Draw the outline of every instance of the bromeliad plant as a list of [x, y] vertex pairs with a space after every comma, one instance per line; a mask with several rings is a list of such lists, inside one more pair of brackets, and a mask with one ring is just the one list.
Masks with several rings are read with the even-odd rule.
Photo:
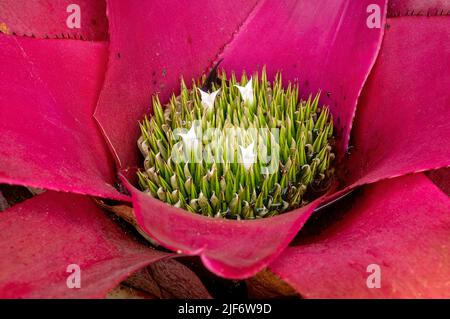
[[[4, 0], [0, 2], [0, 20], [11, 32], [0, 36], [0, 110], [0, 182], [43, 188], [49, 191], [0, 213], [0, 297], [100, 297], [130, 274], [155, 261], [174, 256], [176, 252], [198, 256], [214, 274], [231, 279], [248, 279], [266, 267], [283, 279], [305, 298], [440, 297], [449, 295], [448, 276], [450, 272], [448, 234], [450, 199], [423, 174], [404, 175], [450, 165], [450, 112], [448, 96], [450, 60], [446, 58], [450, 21], [442, 17], [389, 18], [390, 28], [384, 28], [386, 0], [308, 0], [260, 1], [256, 0], [142, 1], [107, 0], [108, 16], [87, 18], [103, 1], [79, 1], [84, 21], [110, 21], [109, 29], [99, 33], [89, 29], [103, 24], [82, 24], [82, 35], [109, 33], [109, 42], [39, 39], [40, 35], [51, 35], [58, 7], [41, 0], [14, 11], [9, 8], [18, 1]], [[284, 80], [298, 81], [301, 93], [323, 91], [319, 103], [328, 105], [333, 118], [336, 150], [344, 177], [336, 192], [330, 192], [305, 206], [272, 217], [238, 221], [204, 216], [169, 205], [135, 188], [134, 168], [143, 164], [136, 145], [140, 133], [137, 124], [148, 111], [149, 99], [155, 93], [165, 104], [179, 87], [179, 77], [193, 78], [204, 73], [213, 62], [222, 59], [221, 65], [227, 72], [243, 70], [255, 71], [266, 65], [269, 78], [274, 78], [277, 70], [282, 70]], [[130, 202], [126, 207], [138, 228], [173, 254], [150, 248], [119, 228], [91, 200], [91, 196]], [[348, 191], [367, 184], [361, 192], [354, 192], [350, 203], [336, 202], [321, 214], [312, 214], [317, 207]], [[81, 268], [81, 289], [68, 289], [66, 267], [74, 262]], [[381, 266], [381, 288], [369, 290], [370, 266]], [[197, 90], [203, 102], [218, 108], [223, 91], [207, 96]], [[381, 13], [381, 28], [369, 28], [367, 22]], [[248, 91], [231, 86], [237, 99], [246, 99]], [[116, 187], [118, 174], [128, 193], [119, 192]], [[402, 0], [418, 13], [421, 5]], [[190, 135], [181, 129], [181, 144]], [[310, 226], [318, 221], [321, 227], [312, 232]], [[243, 163], [257, 165], [249, 155]], [[25, 31], [38, 37], [20, 37]], [[352, 152], [347, 154], [350, 132]], [[163, 277], [177, 281], [171, 272]], [[242, 147], [246, 150], [251, 145], [246, 140]]]
[[[140, 187], [148, 194], [170, 204], [201, 215], [239, 219], [251, 219], [273, 216], [307, 204], [307, 196], [327, 189], [334, 170], [329, 166], [335, 157], [332, 151], [333, 122], [328, 107], [318, 107], [320, 94], [305, 101], [299, 99], [299, 85], [290, 83], [285, 90], [282, 85], [282, 76], [278, 73], [272, 85], [267, 79], [266, 72], [262, 71], [261, 80], [256, 74], [249, 80], [244, 72], [239, 84], [233, 73], [229, 81], [224, 70], [218, 85], [212, 84], [212, 93], [204, 92], [193, 80], [192, 89], [188, 89], [182, 80], [181, 85], [181, 94], [177, 97], [173, 94], [168, 104], [163, 108], [158, 97], [153, 98], [154, 117], [146, 118], [140, 123], [141, 135], [137, 143], [144, 158], [144, 170], [138, 172]], [[184, 128], [190, 132], [176, 133]], [[183, 141], [175, 143], [178, 136]]]

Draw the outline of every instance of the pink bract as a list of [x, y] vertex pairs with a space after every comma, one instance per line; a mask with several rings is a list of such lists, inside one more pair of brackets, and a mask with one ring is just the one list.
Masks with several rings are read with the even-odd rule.
[[[351, 207], [342, 209], [345, 213], [337, 223], [316, 236], [305, 238], [299, 246], [289, 248], [270, 268], [278, 274], [306, 297], [401, 297], [405, 298], [450, 296], [450, 290], [445, 279], [450, 271], [450, 252], [447, 246], [450, 223], [448, 216], [450, 209], [450, 199], [421, 174], [370, 185]], [[448, 21], [443, 16], [431, 19], [416, 17], [388, 19], [389, 28], [386, 32], [381, 53], [364, 89], [358, 110], [353, 131], [354, 150], [346, 163], [347, 169], [344, 173], [350, 188], [382, 179], [449, 165], [450, 147], [447, 141], [450, 135], [449, 111], [450, 99], [446, 91], [450, 84], [450, 79], [446, 71], [450, 61], [444, 57], [450, 53], [448, 42]], [[379, 264], [383, 270], [383, 289], [368, 289], [364, 282], [367, 277], [366, 267], [372, 263]], [[446, 189], [448, 174], [446, 169], [430, 173]], [[412, 46], [422, 48], [414, 50], [401, 44], [407, 37]], [[429, 57], [438, 54], [433, 60]], [[426, 42], [429, 46], [420, 46]]]
[[[450, 288], [448, 284], [448, 275], [450, 271], [450, 255], [448, 247], [450, 228], [450, 199], [422, 174], [385, 181], [365, 187], [362, 195], [352, 202], [346, 213], [341, 215], [333, 224], [315, 236], [305, 237], [298, 246], [288, 248], [269, 268], [285, 280], [303, 296], [309, 298], [441, 298], [450, 297]], [[366, 268], [373, 263], [381, 268], [381, 287], [369, 289], [366, 282], [369, 275]]]
[[[361, 97], [357, 117], [353, 131], [352, 153], [346, 162], [345, 181], [352, 187], [410, 173], [448, 166], [450, 158], [450, 146], [448, 142], [450, 135], [450, 96], [447, 91], [450, 86], [450, 77], [445, 70], [450, 70], [450, 45], [448, 39], [448, 31], [450, 27], [450, 19], [443, 17], [435, 17], [431, 19], [416, 17], [404, 17], [389, 20], [382, 51]], [[403, 42], [407, 37], [410, 46], [405, 46]]]
[[[134, 272], [147, 265], [170, 255], [144, 246], [135, 242], [116, 225], [88, 198], [80, 195], [66, 194], [49, 191], [15, 206], [0, 214], [0, 251], [2, 256], [8, 256], [0, 258], [0, 298], [96, 298], [105, 297], [106, 293]], [[69, 274], [66, 267], [75, 263], [81, 268], [81, 289], [69, 289], [66, 283]]]
[[98, 42], [65, 41], [34, 39], [7, 36], [0, 33], [0, 57], [2, 61], [0, 83], [0, 146], [0, 182], [4, 183], [19, 184], [55, 190], [67, 191], [117, 199], [128, 199], [114, 189], [115, 175], [114, 163], [98, 128], [92, 118], [93, 111], [104, 76], [107, 48], [106, 43]]

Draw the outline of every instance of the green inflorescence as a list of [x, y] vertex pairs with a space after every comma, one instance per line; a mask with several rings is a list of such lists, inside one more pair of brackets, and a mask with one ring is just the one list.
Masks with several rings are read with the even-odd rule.
[[[229, 80], [223, 70], [217, 84], [213, 82], [212, 91], [219, 90], [212, 106], [206, 105], [198, 88], [202, 83], [193, 81], [191, 90], [181, 80], [181, 95], [173, 95], [164, 108], [156, 95], [153, 99], [153, 116], [147, 117], [140, 123], [141, 135], [138, 141], [139, 148], [144, 157], [144, 169], [138, 172], [139, 184], [143, 191], [154, 197], [174, 206], [207, 216], [236, 219], [252, 219], [273, 216], [304, 205], [309, 201], [310, 195], [328, 187], [334, 171], [331, 165], [334, 158], [332, 151], [333, 139], [333, 122], [328, 108], [318, 106], [320, 92], [306, 101], [300, 100], [298, 84], [289, 83], [284, 89], [280, 73], [271, 84], [267, 79], [265, 71], [252, 77], [253, 99], [245, 99], [237, 85], [245, 86], [250, 81], [244, 73], [238, 83], [233, 73]], [[193, 126], [200, 143], [194, 145], [196, 150], [201, 149], [201, 161], [194, 161], [194, 151], [176, 133], [177, 129], [190, 130]], [[241, 149], [254, 146], [256, 159], [249, 163], [245, 159]], [[206, 137], [199, 134], [217, 128], [216, 135]], [[187, 154], [180, 160], [174, 160], [173, 154]], [[256, 128], [257, 135], [245, 133]], [[260, 154], [268, 154], [268, 158], [260, 159]]]

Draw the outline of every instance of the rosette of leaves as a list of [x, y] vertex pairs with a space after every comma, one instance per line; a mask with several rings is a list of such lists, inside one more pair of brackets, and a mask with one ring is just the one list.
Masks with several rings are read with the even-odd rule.
[[277, 74], [272, 84], [268, 82], [264, 69], [260, 78], [257, 73], [249, 80], [244, 71], [239, 83], [233, 73], [229, 79], [223, 70], [220, 77], [213, 85], [211, 94], [199, 89], [206, 76], [197, 82], [193, 81], [190, 89], [181, 80], [181, 93], [177, 96], [173, 95], [168, 103], [163, 107], [157, 95], [153, 99], [153, 116], [147, 117], [140, 123], [141, 135], [138, 141], [139, 148], [145, 159], [143, 169], [138, 172], [139, 184], [144, 192], [169, 204], [196, 213], [217, 218], [252, 219], [273, 216], [304, 205], [317, 193], [325, 190], [330, 184], [333, 174], [333, 122], [328, 107], [318, 105], [320, 93], [305, 100], [299, 99], [299, 88], [297, 83], [290, 83], [283, 88], [281, 74]]

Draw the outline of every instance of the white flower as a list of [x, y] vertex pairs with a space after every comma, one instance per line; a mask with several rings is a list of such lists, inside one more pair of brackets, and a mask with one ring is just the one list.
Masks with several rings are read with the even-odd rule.
[[239, 145], [241, 151], [242, 157], [242, 162], [246, 170], [248, 170], [256, 161], [256, 156], [254, 152], [254, 142], [253, 142], [250, 144], [245, 148]]
[[213, 109], [214, 105], [215, 99], [220, 89], [217, 90], [211, 93], [208, 93], [203, 91], [199, 88], [198, 87], [199, 93], [200, 91], [202, 104], [206, 109]]
[[193, 122], [191, 129], [186, 133], [178, 133], [179, 136], [181, 136], [183, 143], [183, 144], [187, 151], [196, 150], [198, 147], [199, 143], [195, 130], [195, 126]]
[[251, 77], [247, 84], [243, 87], [244, 86], [235, 85], [239, 90], [243, 100], [245, 101], [243, 102], [252, 105], [254, 100], [253, 94], [252, 79]]

